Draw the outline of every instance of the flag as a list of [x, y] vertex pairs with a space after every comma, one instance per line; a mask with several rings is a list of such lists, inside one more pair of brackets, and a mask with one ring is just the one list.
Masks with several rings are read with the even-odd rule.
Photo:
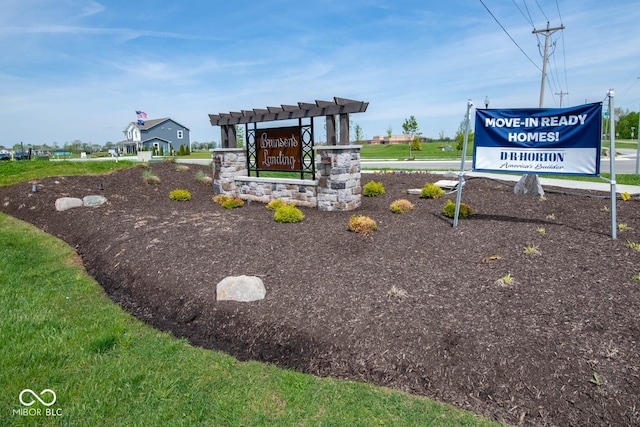
[[141, 111], [136, 111], [137, 118], [139, 118], [143, 119], [147, 118], [147, 114], [145, 112]]
[[139, 119], [138, 118], [137, 123], [140, 126], [144, 126], [144, 122], [145, 124], [144, 120]]

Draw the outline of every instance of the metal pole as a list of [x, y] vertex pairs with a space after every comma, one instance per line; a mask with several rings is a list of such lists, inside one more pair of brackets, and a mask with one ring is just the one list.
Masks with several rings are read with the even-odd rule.
[[639, 108], [638, 119], [638, 126], [637, 130], [638, 136], [638, 140], [636, 158], [635, 173], [636, 175], [640, 174], [640, 110]]
[[465, 130], [463, 144], [463, 148], [462, 152], [460, 170], [458, 174], [458, 181], [455, 210], [454, 217], [453, 228], [457, 227], [458, 222], [458, 218], [460, 207], [462, 188], [464, 181], [464, 169], [468, 139], [470, 123], [470, 111], [473, 104], [471, 100], [468, 100], [467, 109], [465, 119]]
[[615, 163], [615, 121], [613, 120], [614, 104], [614, 89], [610, 89], [608, 92], [609, 102], [610, 135], [610, 186], [611, 190], [610, 194], [611, 204], [611, 235], [612, 239], [616, 239], [617, 226], [616, 215], [616, 186]]

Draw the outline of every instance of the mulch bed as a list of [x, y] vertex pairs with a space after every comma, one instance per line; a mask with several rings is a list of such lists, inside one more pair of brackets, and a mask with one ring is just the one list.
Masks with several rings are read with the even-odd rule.
[[[68, 242], [81, 256], [89, 273], [102, 285], [111, 298], [140, 319], [200, 346], [223, 351], [244, 360], [259, 360], [317, 375], [369, 382], [435, 398], [509, 424], [575, 426], [598, 425], [640, 425], [640, 358], [637, 351], [640, 340], [640, 283], [631, 278], [640, 273], [640, 252], [627, 247], [627, 241], [640, 242], [640, 198], [618, 202], [617, 219], [629, 227], [618, 231], [617, 241], [610, 238], [610, 202], [603, 193], [569, 194], [546, 187], [546, 200], [513, 194], [512, 185], [482, 178], [468, 179], [461, 197], [476, 213], [455, 227], [440, 213], [447, 198], [455, 201], [454, 193], [433, 201], [408, 195], [405, 191], [442, 178], [427, 174], [363, 174], [362, 184], [372, 179], [383, 183], [387, 193], [378, 197], [363, 197], [361, 209], [351, 212], [323, 212], [303, 207], [304, 221], [294, 224], [277, 224], [264, 204], [250, 203], [239, 209], [225, 210], [212, 201], [212, 188], [194, 180], [195, 171], [211, 172], [209, 167], [192, 165], [188, 171], [176, 171], [174, 164], [152, 164], [152, 171], [162, 180], [159, 185], [145, 185], [140, 167], [101, 176], [47, 178], [0, 189], [2, 210]], [[228, 275], [259, 275], [267, 288], [266, 300], [250, 303], [216, 302], [215, 285]], [[57, 212], [54, 206], [58, 196], [80, 197], [100, 193], [109, 199], [108, 205]], [[379, 229], [366, 237], [347, 230], [351, 214], [368, 215], [376, 221]], [[404, 197], [415, 204], [415, 210], [401, 215], [390, 212], [390, 203]], [[167, 195], [175, 188], [189, 189], [193, 198], [188, 202], [174, 202]], [[508, 285], [497, 282], [509, 273], [514, 281]], [[525, 247], [539, 249], [539, 254], [525, 253]]]

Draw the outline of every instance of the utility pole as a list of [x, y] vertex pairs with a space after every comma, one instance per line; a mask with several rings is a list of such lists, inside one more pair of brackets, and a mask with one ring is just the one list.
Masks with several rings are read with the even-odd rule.
[[557, 27], [549, 28], [549, 23], [548, 21], [546, 29], [538, 30], [533, 29], [532, 34], [545, 33], [545, 38], [543, 59], [543, 63], [541, 85], [539, 105], [539, 109], [543, 107], [544, 98], [544, 94], [546, 75], [546, 68], [548, 60], [548, 55], [549, 39], [550, 35], [554, 33], [559, 30], [563, 30], [565, 28], [564, 25]]
[[[560, 97], [560, 108], [562, 108], [562, 105], [563, 95], [567, 95], [568, 93], [569, 92], [565, 92], [561, 91], [560, 93], [555, 93], [555, 95], [559, 95]], [[586, 102], [585, 103], [586, 105]]]

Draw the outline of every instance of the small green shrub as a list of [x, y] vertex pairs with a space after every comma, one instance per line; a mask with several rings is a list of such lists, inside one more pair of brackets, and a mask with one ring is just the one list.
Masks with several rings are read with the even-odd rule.
[[421, 190], [421, 192], [419, 197], [422, 198], [430, 198], [435, 199], [439, 197], [444, 194], [444, 192], [442, 188], [436, 185], [431, 183], [427, 183]]
[[275, 210], [274, 215], [274, 221], [282, 223], [293, 223], [303, 221], [304, 217], [303, 213], [296, 206], [292, 204], [285, 204]]
[[232, 197], [223, 194], [220, 194], [213, 196], [213, 201], [221, 205], [222, 204], [231, 198]]
[[[455, 204], [451, 200], [447, 200], [447, 202], [443, 208], [443, 215], [450, 218], [454, 218], [455, 214]], [[470, 206], [464, 203], [460, 203], [459, 218], [465, 218], [471, 216], [473, 212]]]
[[273, 211], [277, 210], [277, 209], [286, 205], [288, 204], [284, 201], [280, 199], [274, 199], [269, 202], [266, 206], [267, 209]]
[[221, 207], [226, 209], [230, 209], [237, 208], [244, 206], [244, 202], [242, 199], [233, 197], [228, 197], [225, 201], [221, 203]]
[[188, 190], [179, 189], [175, 189], [170, 192], [169, 197], [171, 200], [178, 201], [188, 201], [191, 199], [191, 195]]
[[422, 145], [420, 141], [419, 137], [415, 137], [412, 141], [411, 143], [411, 147], [410, 147], [412, 151], [421, 151], [422, 149]]
[[390, 205], [390, 210], [394, 213], [402, 214], [412, 210], [414, 206], [411, 202], [405, 199], [399, 199], [395, 201]]
[[374, 181], [370, 181], [363, 186], [363, 195], [366, 196], [371, 197], [381, 195], [385, 193], [384, 187], [382, 183]]
[[371, 233], [377, 229], [377, 225], [375, 221], [368, 216], [358, 215], [352, 215], [349, 221], [348, 226], [348, 230], [361, 234], [366, 235]]
[[156, 185], [160, 183], [160, 178], [155, 175], [149, 170], [146, 170], [142, 173], [143, 181], [148, 184], [152, 184]]

